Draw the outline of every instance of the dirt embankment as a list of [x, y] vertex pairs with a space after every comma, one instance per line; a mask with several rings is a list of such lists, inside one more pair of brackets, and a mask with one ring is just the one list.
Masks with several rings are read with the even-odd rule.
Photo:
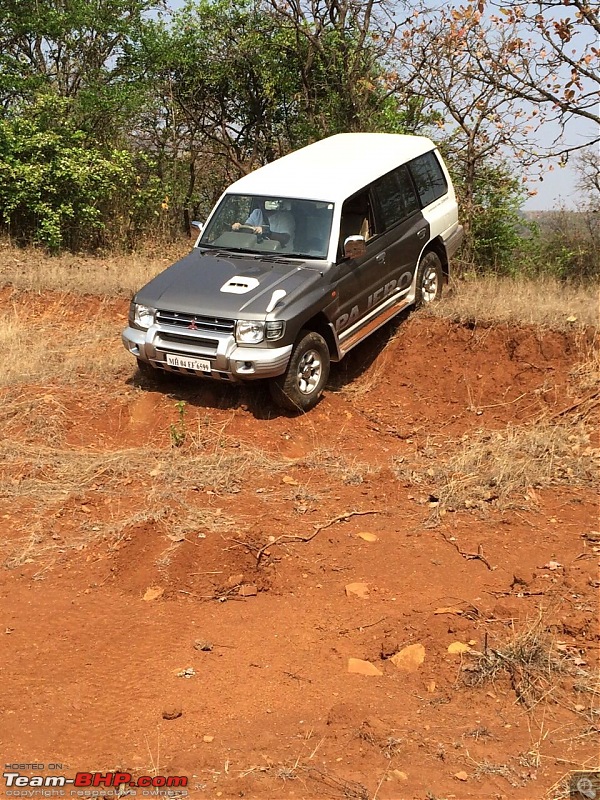
[[245, 389], [188, 381], [151, 386], [138, 381], [117, 337], [127, 303], [4, 292], [1, 309], [13, 322], [11, 351], [0, 394], [2, 547], [0, 653], [4, 701], [0, 716], [0, 734], [6, 763], [63, 763], [66, 772], [124, 769], [135, 775], [186, 775], [190, 797], [305, 798], [559, 798], [572, 768], [597, 766], [598, 700], [597, 562], [600, 543], [593, 480], [596, 451], [589, 435], [595, 412], [592, 336], [505, 327], [462, 326], [417, 315], [379, 333], [335, 368], [324, 400], [308, 416], [291, 417], [273, 408], [261, 387]]

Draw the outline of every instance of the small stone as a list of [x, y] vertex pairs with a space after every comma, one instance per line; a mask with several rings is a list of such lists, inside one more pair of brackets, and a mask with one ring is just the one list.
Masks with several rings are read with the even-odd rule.
[[454, 776], [457, 780], [462, 781], [467, 781], [469, 776], [468, 775], [465, 771], [460, 771], [456, 773], [455, 772]]
[[238, 586], [244, 582], [244, 576], [241, 572], [240, 574], [235, 574], [229, 576], [226, 582], [227, 586], [232, 588]]
[[363, 539], [364, 541], [372, 543], [378, 541], [378, 536], [372, 533], [368, 532], [360, 532], [355, 535], [359, 538]]
[[404, 772], [400, 770], [396, 769], [394, 769], [391, 774], [396, 778], [399, 780], [403, 781], [407, 781], [408, 779], [408, 775]]
[[348, 660], [348, 672], [350, 673], [368, 676], [380, 676], [384, 673], [373, 664], [371, 662], [351, 657]]
[[238, 594], [243, 597], [247, 597], [256, 596], [258, 591], [257, 586], [253, 584], [246, 584], [239, 587]]
[[166, 720], [173, 720], [178, 718], [182, 716], [182, 712], [181, 708], [175, 707], [171, 708], [167, 708], [162, 711], [162, 718]]
[[194, 642], [194, 647], [196, 650], [209, 652], [213, 650], [213, 644], [208, 641], [199, 639]]
[[367, 583], [359, 582], [355, 582], [357, 583], [352, 583], [345, 586], [345, 592], [348, 597], [354, 596], [358, 597], [362, 599], [367, 599], [369, 595], [369, 589]]
[[412, 673], [416, 672], [424, 661], [425, 657], [425, 649], [422, 644], [418, 643], [403, 648], [390, 659], [398, 669], [404, 672]]
[[461, 642], [457, 641], [452, 643], [448, 646], [447, 651], [450, 654], [462, 654], [470, 651], [470, 647], [468, 644]]
[[143, 601], [149, 602], [155, 600], [159, 598], [163, 595], [164, 591], [164, 587], [149, 587], [145, 592], [143, 596]]
[[204, 735], [203, 738], [203, 742], [208, 743], [209, 743], [213, 742], [215, 737], [212, 735]]
[[177, 677], [188, 678], [192, 678], [196, 673], [194, 667], [189, 667], [179, 670], [175, 671]]

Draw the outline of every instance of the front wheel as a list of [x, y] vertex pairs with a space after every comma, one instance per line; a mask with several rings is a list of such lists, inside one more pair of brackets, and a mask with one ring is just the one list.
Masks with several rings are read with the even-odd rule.
[[152, 367], [151, 364], [140, 359], [137, 359], [138, 374], [147, 382], [153, 384], [159, 383], [167, 381], [171, 377], [176, 377], [176, 374], [157, 368]]
[[440, 299], [442, 294], [443, 276], [442, 265], [437, 253], [430, 251], [425, 254], [420, 263], [417, 271], [415, 304], [418, 308]]
[[270, 389], [273, 399], [280, 407], [294, 411], [307, 411], [314, 407], [318, 401], [329, 376], [330, 364], [330, 354], [327, 344], [322, 336], [315, 332], [304, 330], [299, 335], [297, 342], [293, 350], [286, 372], [281, 376], [270, 380]]

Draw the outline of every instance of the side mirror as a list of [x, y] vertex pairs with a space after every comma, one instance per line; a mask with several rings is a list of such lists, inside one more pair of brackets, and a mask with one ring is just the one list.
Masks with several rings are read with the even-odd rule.
[[348, 236], [344, 242], [344, 257], [351, 259], [360, 258], [366, 254], [366, 246], [365, 237], [359, 235]]
[[204, 226], [203, 222], [196, 221], [192, 221], [190, 224], [191, 228], [197, 230], [199, 234], [200, 233], [202, 232]]

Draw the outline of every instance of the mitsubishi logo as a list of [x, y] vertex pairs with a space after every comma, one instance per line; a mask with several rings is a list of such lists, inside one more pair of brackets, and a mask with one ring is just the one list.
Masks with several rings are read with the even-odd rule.
[[195, 320], [192, 320], [188, 326], [187, 325], [188, 329], [193, 330], [198, 330], [198, 327]]

